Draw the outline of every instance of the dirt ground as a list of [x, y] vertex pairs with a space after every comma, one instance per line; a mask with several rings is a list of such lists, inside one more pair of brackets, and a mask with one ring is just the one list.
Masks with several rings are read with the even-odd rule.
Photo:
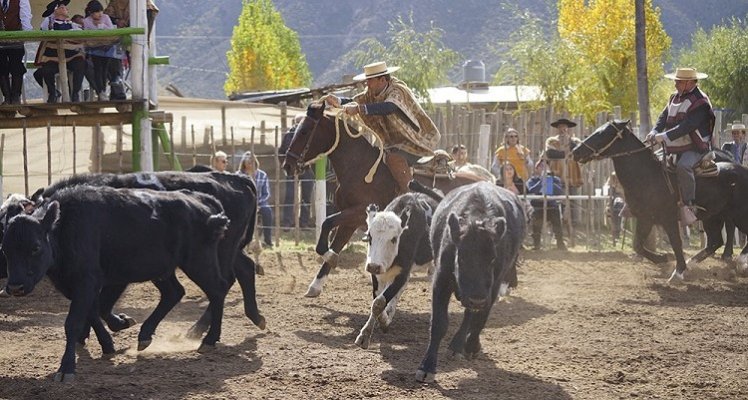
[[[430, 293], [428, 277], [417, 273], [400, 303], [400, 309], [388, 334], [375, 330], [369, 350], [358, 349], [353, 341], [367, 317], [371, 298], [368, 278], [362, 269], [365, 248], [356, 244], [344, 252], [321, 297], [310, 300], [302, 296], [319, 263], [311, 249], [267, 251], [260, 256], [267, 275], [258, 278], [258, 302], [269, 324], [264, 332], [253, 326], [243, 315], [238, 287], [233, 287], [228, 300], [221, 344], [210, 354], [197, 354], [198, 344], [181, 336], [206, 306], [200, 292], [183, 278], [188, 294], [161, 325], [151, 348], [139, 354], [135, 349], [138, 326], [114, 335], [119, 354], [104, 360], [96, 341], [78, 353], [78, 374], [73, 384], [53, 383], [49, 377], [57, 368], [65, 345], [63, 323], [69, 303], [44, 281], [30, 297], [0, 300], [0, 399], [352, 399], [356, 398], [555, 399], [748, 399], [748, 278], [737, 277], [732, 268], [713, 258], [689, 272], [685, 283], [671, 286], [665, 283], [673, 265], [656, 266], [621, 253], [525, 252], [520, 272], [520, 286], [506, 302], [496, 304], [482, 338], [483, 354], [473, 362], [451, 359], [443, 342], [436, 384], [418, 384], [413, 376], [425, 351], [429, 327]], [[157, 291], [149, 284], [132, 285], [117, 308], [142, 322], [155, 304]], [[449, 340], [461, 318], [461, 307], [454, 300], [450, 308]]]

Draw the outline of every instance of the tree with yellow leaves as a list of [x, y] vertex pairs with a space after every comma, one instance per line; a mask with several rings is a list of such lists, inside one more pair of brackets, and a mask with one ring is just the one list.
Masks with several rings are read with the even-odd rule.
[[311, 82], [311, 75], [296, 32], [286, 26], [281, 15], [276, 9], [271, 0], [243, 0], [243, 8], [233, 32], [230, 51], [226, 54], [230, 72], [223, 88], [227, 94], [248, 91], [283, 89], [306, 86]]
[[[581, 113], [590, 119], [596, 112], [610, 110], [613, 106], [620, 105], [625, 113], [637, 111], [636, 63], [635, 54], [635, 22], [634, 3], [630, 0], [558, 0], [558, 27], [559, 39], [565, 43], [572, 55], [574, 68], [570, 75], [570, 90], [567, 105], [571, 113]], [[651, 77], [660, 77], [664, 73], [662, 65], [671, 44], [671, 40], [663, 28], [660, 18], [660, 10], [652, 6], [652, 0], [645, 0], [647, 67]], [[650, 81], [650, 90], [655, 82]]]

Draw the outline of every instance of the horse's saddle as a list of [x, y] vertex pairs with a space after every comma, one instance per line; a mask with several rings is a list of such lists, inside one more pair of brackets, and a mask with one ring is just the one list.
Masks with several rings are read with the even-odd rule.
[[[713, 151], [709, 151], [702, 156], [693, 166], [694, 176], [705, 177], [716, 177], [720, 171], [717, 162], [717, 154]], [[677, 154], [668, 154], [665, 163], [665, 168], [668, 173], [674, 174], [676, 170], [677, 158]], [[664, 156], [664, 153], [661, 149], [655, 152], [655, 155], [661, 163]]]
[[420, 173], [428, 175], [445, 175], [452, 179], [455, 171], [453, 166], [449, 163], [454, 159], [447, 151], [440, 149], [436, 149], [433, 156], [426, 156], [419, 159], [413, 167], [415, 173]]

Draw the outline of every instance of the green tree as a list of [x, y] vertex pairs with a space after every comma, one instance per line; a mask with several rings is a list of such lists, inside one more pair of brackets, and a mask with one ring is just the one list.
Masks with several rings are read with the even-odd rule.
[[518, 16], [522, 24], [510, 34], [509, 42], [513, 44], [506, 51], [502, 49], [494, 49], [496, 53], [504, 59], [493, 79], [493, 83], [499, 85], [534, 85], [540, 87], [543, 99], [542, 104], [529, 104], [531, 108], [543, 105], [552, 106], [557, 109], [566, 109], [566, 99], [570, 89], [571, 80], [570, 75], [573, 68], [572, 58], [569, 54], [571, 49], [553, 32], [545, 32], [544, 28], [548, 22], [526, 13]]
[[296, 33], [285, 25], [282, 17], [271, 0], [243, 0], [243, 7], [231, 39], [231, 48], [227, 54], [229, 73], [223, 88], [227, 94], [251, 90], [283, 89], [309, 85], [311, 81], [311, 74]]
[[431, 23], [430, 29], [424, 32], [419, 32], [416, 28], [411, 13], [406, 20], [400, 16], [393, 22], [389, 22], [386, 44], [374, 38], [364, 39], [345, 55], [345, 59], [360, 67], [369, 63], [379, 61], [385, 61], [390, 65], [396, 65], [402, 68], [396, 73], [415, 93], [423, 98], [428, 99], [428, 89], [447, 82], [447, 74], [450, 69], [454, 68], [459, 59], [458, 53], [446, 47], [442, 41], [444, 31]]
[[683, 50], [679, 55], [677, 65], [694, 67], [698, 70], [710, 74], [707, 79], [700, 81], [699, 86], [703, 88], [710, 98], [714, 107], [734, 110], [733, 115], [748, 113], [748, 24], [745, 19], [741, 20], [733, 17], [726, 24], [715, 26], [708, 33], [701, 28], [693, 34], [691, 48]]
[[[495, 83], [538, 85], [544, 96], [546, 105], [551, 105], [556, 109], [584, 115], [588, 121], [592, 121], [596, 112], [610, 111], [613, 106], [621, 105], [625, 115], [637, 110], [637, 99], [635, 45], [635, 16], [634, 3], [629, 0], [558, 0], [557, 31], [546, 32], [544, 28], [550, 23], [526, 13], [518, 16], [522, 24], [510, 37], [512, 43], [507, 51], [508, 59], [494, 78]], [[667, 54], [671, 41], [662, 27], [658, 9], [654, 8], [651, 0], [645, 0], [647, 67], [649, 76], [663, 76], [662, 64]], [[650, 80], [649, 88], [657, 84], [659, 80]]]
[[[616, 105], [620, 105], [625, 114], [637, 111], [636, 65], [635, 56], [635, 13], [633, 1], [627, 0], [597, 0], [593, 2], [582, 0], [559, 0], [558, 7], [559, 12], [558, 29], [561, 40], [567, 42], [572, 51], [576, 67], [572, 74], [573, 89], [570, 93], [568, 105], [570, 111], [583, 114], [591, 119], [596, 112], [609, 110]], [[661, 76], [663, 72], [662, 64], [670, 46], [671, 40], [665, 31], [660, 20], [660, 10], [652, 6], [652, 0], [646, 0], [644, 6], [646, 26], [647, 69], [652, 76]]]

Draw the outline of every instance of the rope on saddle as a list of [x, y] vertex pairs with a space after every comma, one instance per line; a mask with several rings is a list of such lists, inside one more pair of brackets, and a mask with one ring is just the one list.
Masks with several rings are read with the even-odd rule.
[[[367, 183], [371, 183], [378, 167], [382, 161], [384, 156], [384, 144], [379, 134], [375, 131], [366, 125], [364, 121], [358, 115], [352, 116], [347, 115], [344, 110], [341, 109], [335, 112], [336, 124], [336, 141], [335, 146], [337, 146], [339, 136], [340, 122], [341, 122], [349, 136], [355, 139], [360, 137], [367, 133], [371, 134], [378, 149], [379, 153], [374, 163], [363, 180]], [[356, 122], [359, 127], [359, 133], [354, 133], [350, 130], [349, 121]], [[328, 153], [332, 152], [333, 148]]]

